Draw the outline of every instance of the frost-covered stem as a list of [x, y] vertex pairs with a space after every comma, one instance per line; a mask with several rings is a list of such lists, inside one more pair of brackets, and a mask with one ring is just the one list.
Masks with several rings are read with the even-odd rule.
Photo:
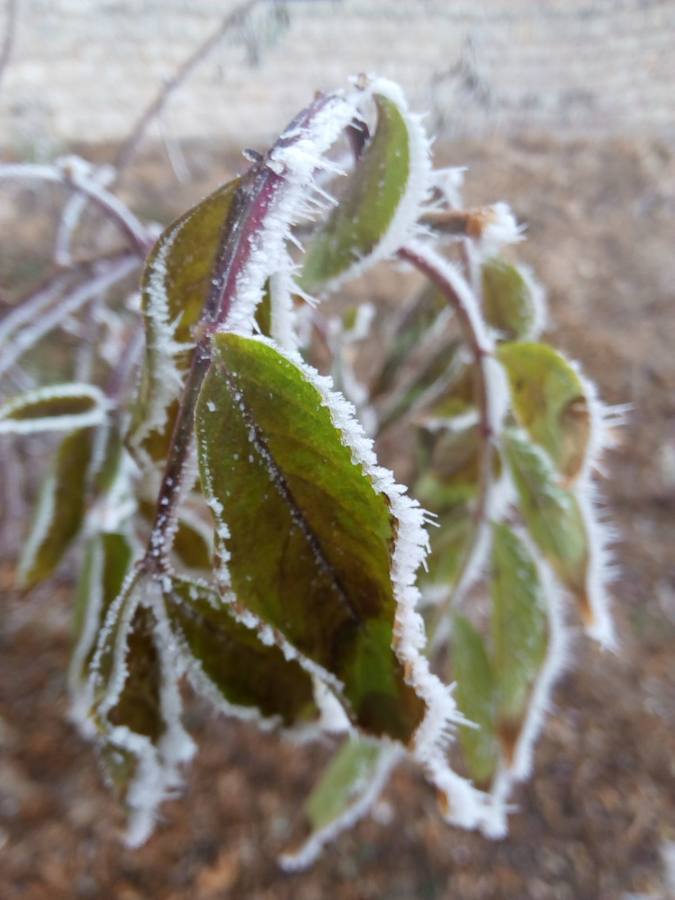
[[126, 236], [137, 254], [144, 259], [151, 246], [152, 242], [147, 230], [131, 211], [116, 197], [96, 182], [83, 176], [66, 165], [62, 168], [58, 166], [34, 164], [0, 164], [0, 180], [33, 179], [55, 183], [79, 192], [85, 195], [111, 219]]
[[[481, 525], [486, 518], [492, 481], [492, 456], [494, 434], [490, 413], [490, 402], [486, 361], [491, 352], [477, 327], [474, 315], [447, 276], [446, 272], [437, 264], [436, 255], [427, 251], [420, 244], [413, 247], [403, 247], [398, 252], [399, 257], [412, 265], [427, 277], [441, 292], [455, 313], [464, 337], [475, 363], [475, 383], [481, 444], [479, 466], [478, 495], [473, 513], [475, 524], [473, 541], [466, 550], [455, 584], [461, 586], [473, 557]], [[453, 594], [437, 609], [437, 622], [445, 615], [454, 598]]]
[[7, 0], [6, 4], [5, 21], [5, 28], [2, 43], [0, 47], [0, 81], [1, 81], [7, 68], [12, 51], [14, 41], [16, 25], [18, 4], [17, 0]]
[[151, 122], [159, 115], [174, 92], [179, 88], [192, 72], [218, 45], [229, 31], [242, 25], [254, 8], [264, 2], [278, 2], [278, 0], [249, 0], [238, 6], [227, 15], [213, 32], [196, 48], [171, 77], [165, 82], [160, 90], [138, 118], [129, 135], [118, 151], [115, 160], [115, 164], [118, 174], [127, 166], [137, 150]]
[[263, 229], [271, 204], [284, 184], [284, 174], [273, 160], [275, 149], [291, 146], [331, 99], [330, 95], [320, 96], [297, 116], [266, 155], [254, 163], [242, 180], [233, 200], [228, 219], [224, 224], [221, 244], [216, 257], [209, 290], [196, 331], [198, 338], [182, 395], [157, 502], [149, 546], [140, 565], [152, 571], [163, 572], [168, 568], [168, 556], [183, 474], [190, 450], [194, 428], [194, 411], [201, 387], [211, 362], [211, 336], [217, 331], [225, 329], [238, 291], [241, 277]]
[[[17, 316], [10, 321], [3, 322], [3, 331], [11, 331], [4, 326], [25, 324], [25, 326], [11, 335], [11, 342], [7, 343], [0, 358], [0, 375], [4, 374], [19, 360], [22, 355], [31, 349], [50, 331], [61, 326], [64, 321], [95, 297], [103, 294], [137, 268], [139, 264], [137, 255], [126, 252], [105, 259], [100, 263], [95, 264], [90, 279], [76, 286], [48, 310], [41, 309], [40, 314], [26, 321], [22, 310], [17, 310]], [[40, 303], [51, 304], [53, 294], [46, 288], [44, 293], [39, 294]]]

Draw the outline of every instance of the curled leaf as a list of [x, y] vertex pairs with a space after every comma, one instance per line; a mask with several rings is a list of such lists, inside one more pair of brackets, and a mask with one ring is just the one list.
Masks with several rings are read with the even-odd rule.
[[153, 831], [158, 805], [180, 784], [179, 765], [190, 759], [195, 747], [181, 724], [181, 701], [177, 683], [181, 670], [161, 597], [161, 589], [159, 583], [137, 572], [126, 579], [119, 594], [109, 607], [89, 669], [88, 689], [89, 717], [95, 730], [100, 757], [109, 780], [128, 808], [129, 820], [126, 841], [131, 846], [142, 844]]
[[[406, 236], [405, 231], [415, 223], [418, 208], [426, 189], [427, 156], [426, 141], [417, 122], [407, 112], [405, 101], [389, 83], [382, 82], [379, 91], [377, 83], [373, 86], [374, 98], [377, 109], [377, 123], [374, 134], [358, 161], [349, 183], [338, 204], [307, 249], [300, 278], [302, 289], [310, 291], [337, 284], [362, 268], [362, 261], [367, 259], [371, 262], [396, 250]], [[403, 230], [396, 241], [398, 226]]]

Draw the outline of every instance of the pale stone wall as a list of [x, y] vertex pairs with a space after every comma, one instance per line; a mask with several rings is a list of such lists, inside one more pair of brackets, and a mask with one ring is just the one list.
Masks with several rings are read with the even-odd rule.
[[[167, 133], [183, 138], [204, 138], [255, 146], [263, 143], [318, 89], [342, 84], [350, 73], [373, 70], [401, 81], [417, 107], [431, 110], [435, 127], [442, 132], [466, 135], [493, 129], [512, 132], [653, 133], [672, 138], [675, 133], [675, 0], [408, 0], [295, 0], [290, 7], [291, 25], [271, 46], [262, 46], [255, 66], [250, 31], [224, 41], [172, 100], [161, 123]], [[235, 4], [232, 0], [19, 0], [19, 19], [13, 59], [0, 89], [0, 145], [47, 153], [74, 140], [118, 140], [161, 83]], [[258, 33], [270, 24], [258, 17]]]

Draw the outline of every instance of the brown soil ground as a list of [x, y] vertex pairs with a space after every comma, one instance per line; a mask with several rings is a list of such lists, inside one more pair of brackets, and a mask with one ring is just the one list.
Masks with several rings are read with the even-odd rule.
[[[65, 672], [67, 662], [69, 585], [65, 579], [24, 599], [7, 593], [0, 631], [0, 892], [2, 898], [153, 900], [376, 898], [399, 900], [614, 900], [624, 897], [665, 898], [675, 896], [663, 865], [663, 848], [675, 840], [675, 462], [675, 158], [671, 147], [637, 140], [557, 144], [547, 140], [519, 143], [492, 140], [440, 147], [445, 162], [471, 163], [467, 189], [473, 203], [506, 198], [529, 227], [529, 240], [522, 250], [548, 288], [556, 342], [584, 364], [608, 402], [630, 402], [634, 407], [618, 448], [608, 458], [605, 490], [622, 538], [616, 552], [622, 568], [613, 590], [622, 646], [619, 655], [604, 654], [580, 636], [573, 669], [560, 681], [546, 732], [538, 745], [534, 778], [518, 792], [509, 838], [496, 843], [444, 826], [436, 812], [434, 798], [415, 771], [399, 769], [376, 816], [340, 839], [308, 873], [284, 875], [274, 861], [290, 837], [295, 816], [327, 749], [292, 746], [193, 706], [188, 724], [201, 745], [182, 797], [165, 805], [156, 835], [140, 851], [125, 850], [119, 842], [121, 815], [100, 781], [93, 754], [66, 722]], [[136, 168], [137, 209], [160, 218], [188, 204], [218, 177], [214, 154], [194, 152], [195, 184], [176, 189], [153, 160]], [[375, 294], [386, 291], [385, 280], [372, 283]]]

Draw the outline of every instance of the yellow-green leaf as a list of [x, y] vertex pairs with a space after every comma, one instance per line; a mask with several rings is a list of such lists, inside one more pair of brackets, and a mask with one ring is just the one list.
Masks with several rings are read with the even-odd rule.
[[466, 618], [457, 614], [453, 617], [452, 648], [452, 672], [457, 683], [456, 698], [461, 712], [477, 727], [459, 726], [459, 736], [462, 749], [471, 777], [480, 785], [488, 784], [495, 770], [498, 757], [498, 746], [495, 729], [496, 689], [494, 673], [482, 637]]
[[487, 322], [498, 331], [503, 340], [522, 340], [530, 337], [537, 322], [537, 307], [531, 284], [518, 267], [499, 257], [494, 257], [485, 261], [482, 268], [482, 294], [484, 315]]
[[588, 449], [591, 423], [589, 404], [584, 387], [576, 371], [560, 353], [546, 344], [513, 342], [501, 345], [498, 349], [498, 357], [508, 373], [513, 403], [513, 410], [518, 422], [528, 433], [534, 442], [546, 450], [558, 471], [569, 481], [573, 481], [582, 469]]
[[490, 581], [492, 604], [491, 627], [493, 651], [493, 661], [497, 698], [497, 728], [505, 755], [510, 758], [525, 715], [533, 686], [546, 656], [548, 637], [546, 603], [536, 564], [523, 540], [506, 524], [494, 524], [493, 534]]
[[504, 435], [504, 445], [507, 458], [517, 490], [520, 508], [530, 535], [563, 584], [574, 594], [583, 610], [588, 606], [587, 583], [589, 556], [587, 531], [578, 501], [574, 493], [558, 485], [555, 470], [541, 449], [528, 442], [519, 432], [509, 431]]

